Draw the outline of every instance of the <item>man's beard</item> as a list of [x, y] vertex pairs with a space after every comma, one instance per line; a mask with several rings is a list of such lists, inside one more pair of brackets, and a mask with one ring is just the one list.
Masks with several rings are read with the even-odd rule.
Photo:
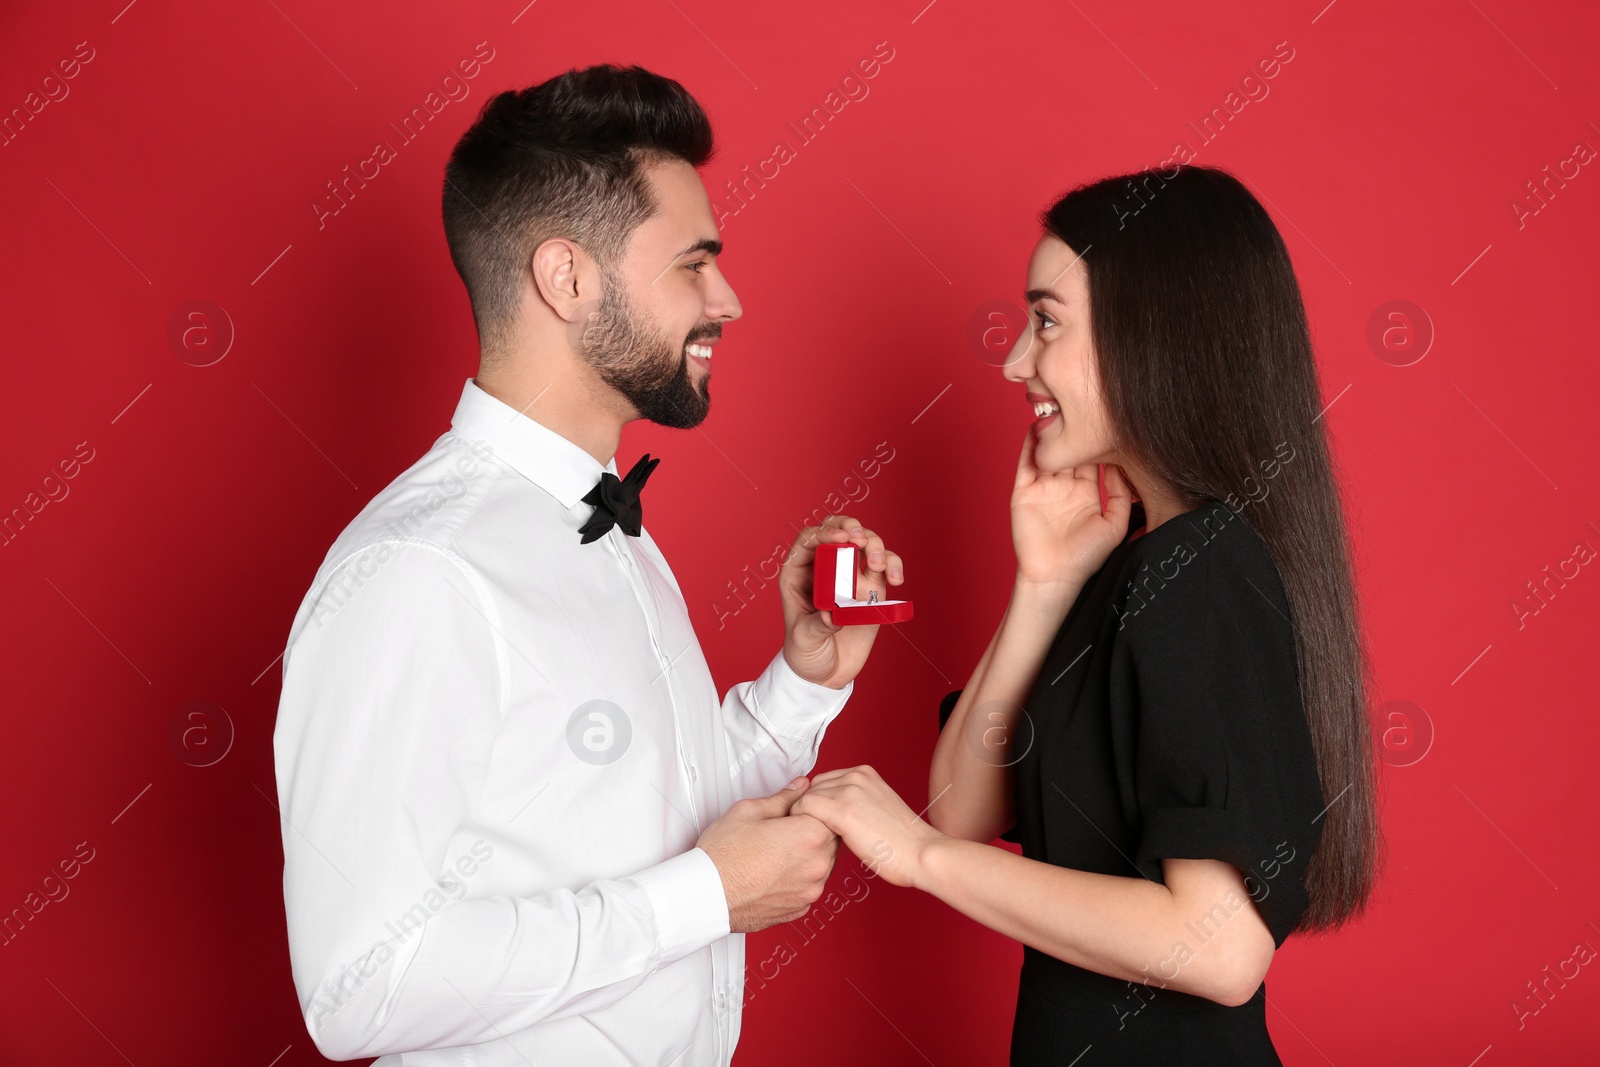
[[653, 329], [654, 324], [631, 304], [620, 278], [602, 267], [603, 291], [597, 308], [580, 317], [575, 348], [606, 383], [627, 397], [643, 418], [660, 425], [686, 429], [698, 426], [707, 417], [709, 406], [709, 375], [698, 389], [691, 379], [685, 343], [720, 334], [720, 328], [700, 332], [681, 343]]

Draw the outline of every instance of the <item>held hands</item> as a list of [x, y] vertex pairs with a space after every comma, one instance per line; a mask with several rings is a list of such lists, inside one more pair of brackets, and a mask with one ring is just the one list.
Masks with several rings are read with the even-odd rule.
[[819, 526], [806, 527], [799, 535], [780, 572], [779, 579], [785, 622], [784, 655], [790, 667], [803, 679], [838, 690], [851, 682], [863, 667], [880, 625], [835, 625], [831, 611], [818, 611], [813, 604], [814, 562], [817, 544], [853, 542], [867, 565], [865, 573], [858, 576], [858, 597], [865, 599], [873, 589], [885, 600], [886, 584], [900, 585], [905, 581], [901, 556], [885, 549], [883, 539], [849, 516], [831, 515]]
[[[1056, 589], [1073, 595], [1099, 568], [1126, 534], [1134, 491], [1118, 465], [1085, 464], [1056, 472], [1042, 472], [1034, 463], [1035, 435], [1031, 428], [1026, 432], [1010, 505], [1014, 547], [1018, 561], [1018, 582], [1043, 590]], [[1103, 468], [1107, 500], [1102, 514], [1097, 471]]]
[[731, 932], [752, 932], [801, 917], [819, 897], [833, 866], [839, 839], [827, 826], [807, 815], [789, 813], [793, 802], [805, 792], [809, 783], [803, 775], [772, 796], [740, 800], [701, 833], [697, 845], [712, 858], [722, 879], [728, 905]]
[[814, 776], [810, 787], [793, 804], [789, 810], [798, 815], [811, 815], [831, 829], [862, 862], [893, 885], [925, 888], [924, 861], [928, 847], [946, 836], [917, 816], [871, 766], [862, 766], [833, 770]]

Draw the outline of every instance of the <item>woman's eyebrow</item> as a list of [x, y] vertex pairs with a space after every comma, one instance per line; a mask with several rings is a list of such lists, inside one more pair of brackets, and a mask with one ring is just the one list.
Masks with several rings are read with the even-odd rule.
[[1030, 303], [1043, 299], [1049, 299], [1063, 305], [1067, 303], [1052, 289], [1045, 288], [1027, 289], [1024, 294], [1025, 301]]

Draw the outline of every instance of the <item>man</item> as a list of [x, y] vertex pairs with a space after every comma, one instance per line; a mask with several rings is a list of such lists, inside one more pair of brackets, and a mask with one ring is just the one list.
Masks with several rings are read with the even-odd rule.
[[711, 157], [714, 140], [704, 112], [678, 83], [638, 69], [602, 65], [492, 98], [456, 147], [446, 172], [443, 216], [452, 256], [470, 295], [482, 349], [478, 375], [466, 382], [449, 431], [365, 507], [333, 545], [292, 623], [274, 743], [285, 847], [285, 896], [293, 975], [309, 1031], [321, 1052], [336, 1059], [381, 1055], [380, 1065], [729, 1064], [740, 1031], [745, 933], [804, 915], [831, 870], [838, 841], [817, 819], [787, 812], [806, 787], [826, 727], [843, 709], [876, 635], [876, 626], [839, 627], [808, 603], [816, 543], [853, 541], [869, 559], [865, 590], [903, 581], [900, 559], [856, 520], [838, 515], [802, 532], [780, 574], [784, 644], [760, 676], [718, 697], [675, 577], [639, 518], [638, 486], [653, 460], [618, 481], [615, 454], [623, 424], [638, 418], [689, 429], [709, 412], [710, 351], [742, 309], [715, 262], [721, 246], [698, 168]]

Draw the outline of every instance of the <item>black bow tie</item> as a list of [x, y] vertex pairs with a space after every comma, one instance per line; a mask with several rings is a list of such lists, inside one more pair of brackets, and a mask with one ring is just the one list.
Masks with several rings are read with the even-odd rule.
[[626, 534], [637, 537], [641, 534], [642, 512], [639, 495], [646, 481], [659, 462], [659, 458], [651, 459], [647, 452], [637, 461], [624, 478], [620, 479], [609, 471], [603, 472], [597, 485], [582, 498], [583, 502], [594, 505], [595, 511], [580, 529], [582, 543], [586, 544], [601, 537], [614, 525], [618, 525]]

